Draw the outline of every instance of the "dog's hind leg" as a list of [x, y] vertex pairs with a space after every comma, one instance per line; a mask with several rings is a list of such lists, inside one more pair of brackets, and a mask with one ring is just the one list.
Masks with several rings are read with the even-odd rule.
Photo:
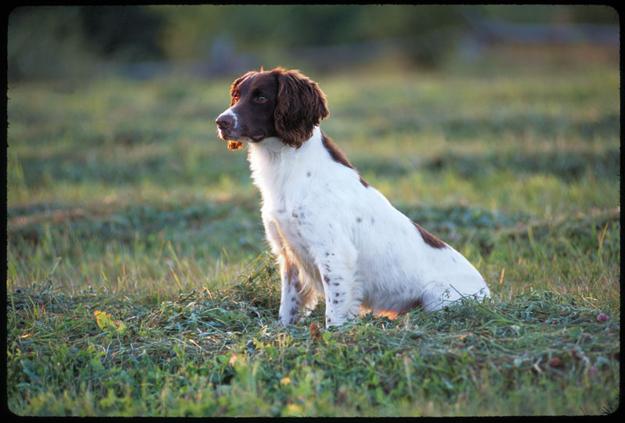
[[341, 325], [359, 314], [362, 297], [361, 286], [356, 279], [356, 264], [357, 252], [353, 246], [339, 246], [335, 244], [319, 254], [317, 259], [320, 276], [323, 285], [326, 307], [326, 327]]
[[454, 283], [446, 283], [434, 281], [428, 283], [423, 291], [421, 299], [421, 303], [425, 311], [436, 311], [453, 304], [464, 298], [471, 298], [476, 300], [480, 300], [490, 296], [488, 288], [483, 280], [479, 277], [473, 277], [470, 275], [464, 276], [455, 276], [448, 278], [451, 280], [462, 281]]

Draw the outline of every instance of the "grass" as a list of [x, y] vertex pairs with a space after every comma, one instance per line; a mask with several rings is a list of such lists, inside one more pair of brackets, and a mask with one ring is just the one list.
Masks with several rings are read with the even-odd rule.
[[[509, 301], [496, 301], [486, 304], [463, 304], [430, 316], [417, 310], [395, 321], [368, 316], [340, 330], [326, 331], [315, 329], [321, 318], [319, 311], [300, 326], [285, 330], [276, 325], [273, 313], [279, 302], [278, 280], [266, 261], [237, 284], [217, 295], [207, 289], [182, 293], [175, 299], [161, 302], [118, 299], [104, 300], [92, 290], [71, 297], [53, 292], [50, 287], [36, 292], [25, 290], [14, 294], [9, 307], [12, 312], [10, 385], [16, 393], [11, 404], [15, 408], [25, 407], [35, 415], [237, 415], [425, 415], [578, 414], [611, 411], [615, 406], [614, 385], [618, 383], [618, 316], [610, 316], [603, 322], [596, 309], [548, 292], [524, 294]], [[100, 327], [93, 315], [95, 311], [107, 310], [126, 327]]]
[[399, 209], [463, 253], [486, 277], [494, 297], [484, 305], [468, 302], [431, 315], [415, 310], [395, 320], [366, 316], [340, 329], [323, 330], [323, 305], [299, 325], [284, 330], [276, 323], [280, 284], [265, 243], [258, 209], [259, 195], [251, 183], [244, 155], [227, 151], [215, 135], [213, 119], [226, 105], [228, 80], [215, 81], [164, 79], [138, 82], [116, 78], [85, 81], [78, 85], [61, 82], [15, 84], [9, 87], [7, 247], [7, 387], [9, 408], [18, 415], [273, 416], [577, 415], [609, 413], [617, 408], [619, 391], [620, 276], [619, 125], [618, 68], [606, 65], [517, 71], [422, 74], [402, 72], [315, 76], [329, 98], [332, 116], [322, 126], [338, 143], [368, 182], [384, 193]]

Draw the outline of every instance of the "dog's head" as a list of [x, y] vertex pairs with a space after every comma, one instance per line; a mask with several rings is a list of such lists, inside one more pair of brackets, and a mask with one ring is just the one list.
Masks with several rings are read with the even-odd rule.
[[324, 94], [315, 82], [296, 70], [286, 70], [282, 68], [275, 68], [268, 71], [250, 71], [235, 80], [230, 87], [231, 106], [216, 119], [219, 137], [225, 140], [246, 141], [257, 143], [268, 137], [277, 137], [285, 144], [297, 148], [312, 135], [313, 127], [329, 114]]

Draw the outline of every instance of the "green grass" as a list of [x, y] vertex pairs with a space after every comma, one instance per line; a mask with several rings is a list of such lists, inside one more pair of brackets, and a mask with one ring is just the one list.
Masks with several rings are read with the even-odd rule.
[[[338, 330], [323, 330], [323, 305], [298, 326], [285, 329], [278, 326], [279, 280], [265, 243], [259, 213], [259, 194], [252, 185], [244, 154], [229, 152], [215, 134], [213, 119], [226, 105], [229, 80], [211, 81], [166, 79], [140, 82], [114, 78], [81, 83], [25, 83], [8, 87], [7, 391], [10, 410], [21, 415], [131, 415], [188, 416], [309, 415], [330, 416], [603, 414], [618, 407], [620, 310], [619, 79], [617, 66], [594, 66], [591, 70], [543, 68], [531, 73], [508, 69], [483, 75], [475, 72], [424, 74], [406, 72], [314, 75], [328, 96], [331, 116], [322, 127], [338, 143], [365, 178], [403, 212], [460, 250], [486, 277], [494, 297], [486, 304], [465, 303], [431, 315], [415, 310], [393, 321], [368, 315]], [[97, 321], [94, 312], [106, 312], [111, 318]]]

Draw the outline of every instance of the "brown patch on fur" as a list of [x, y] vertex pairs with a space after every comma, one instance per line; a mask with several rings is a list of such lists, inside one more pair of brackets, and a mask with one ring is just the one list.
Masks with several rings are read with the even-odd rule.
[[391, 320], [395, 320], [397, 317], [399, 313], [397, 311], [391, 310], [380, 310], [376, 312], [375, 311], [375, 316], [378, 317], [385, 317]]
[[418, 224], [414, 222], [412, 223], [420, 233], [423, 239], [427, 244], [433, 248], [442, 249], [440, 248], [445, 248], [448, 246], [444, 242], [429, 232]]
[[[334, 161], [352, 169], [356, 170], [352, 164], [349, 161], [346, 156], [332, 140], [324, 134], [322, 132], [322, 143], [324, 147], [328, 152]], [[368, 183], [359, 175], [359, 180], [363, 186], [368, 187]]]
[[422, 303], [420, 299], [418, 299], [411, 302], [404, 307], [400, 310], [378, 310], [374, 311], [370, 308], [361, 306], [360, 314], [374, 313], [374, 316], [379, 317], [385, 317], [391, 320], [395, 320], [398, 316], [406, 313], [414, 309], [422, 306]]
[[354, 167], [349, 161], [345, 155], [331, 139], [324, 134], [322, 134], [322, 142], [325, 148], [331, 156], [333, 160], [347, 167], [354, 169]]
[[[250, 71], [235, 80], [230, 87], [231, 100], [230, 104], [231, 110], [237, 117], [237, 126], [230, 124], [224, 120], [216, 122], [220, 130], [220, 137], [225, 140], [237, 141], [241, 138], [249, 138], [250, 142], [260, 142], [265, 138], [277, 135], [274, 125], [274, 113], [278, 88], [278, 78], [270, 72], [260, 72]], [[228, 147], [238, 149], [239, 145], [230, 143]], [[262, 96], [263, 100], [259, 100]]]
[[249, 71], [233, 81], [230, 87], [230, 91], [231, 99], [230, 106], [233, 106], [237, 101], [239, 96], [238, 92], [238, 88], [242, 81], [243, 81], [250, 77], [255, 75], [257, 72], [253, 71]]
[[296, 70], [286, 70], [280, 67], [272, 69], [271, 73], [277, 76], [278, 84], [277, 102], [274, 113], [274, 121], [276, 132], [285, 144], [298, 148], [312, 135], [313, 127], [319, 124], [320, 120], [329, 115], [325, 95], [316, 82]]

